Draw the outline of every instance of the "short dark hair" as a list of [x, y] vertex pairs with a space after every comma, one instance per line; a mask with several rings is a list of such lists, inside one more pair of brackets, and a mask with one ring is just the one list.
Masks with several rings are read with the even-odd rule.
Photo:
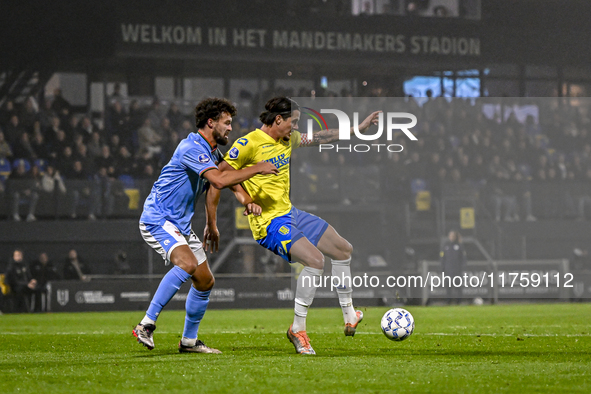
[[283, 119], [291, 118], [292, 111], [299, 110], [299, 105], [293, 100], [287, 97], [281, 96], [270, 99], [265, 106], [266, 111], [262, 112], [259, 117], [262, 123], [268, 126], [272, 125], [277, 115], [281, 115]]
[[219, 119], [223, 113], [227, 113], [234, 117], [237, 115], [237, 111], [234, 105], [229, 100], [218, 98], [207, 98], [198, 103], [195, 108], [195, 124], [198, 129], [203, 128], [207, 123], [208, 119], [219, 120]]

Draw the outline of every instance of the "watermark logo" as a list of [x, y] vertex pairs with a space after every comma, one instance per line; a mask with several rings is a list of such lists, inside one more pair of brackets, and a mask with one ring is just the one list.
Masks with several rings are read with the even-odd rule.
[[[319, 126], [321, 130], [328, 130], [327, 122], [321, 114], [331, 114], [337, 117], [338, 123], [338, 139], [341, 141], [350, 141], [353, 134], [360, 140], [365, 141], [376, 141], [382, 137], [385, 131], [387, 140], [392, 142], [395, 132], [401, 131], [410, 141], [416, 141], [417, 137], [409, 130], [417, 125], [418, 120], [414, 114], [405, 112], [395, 112], [379, 113], [377, 126], [378, 130], [372, 134], [362, 133], [359, 129], [359, 112], [353, 112], [353, 122], [351, 122], [349, 115], [344, 111], [336, 109], [320, 109], [320, 112], [308, 107], [302, 107], [302, 113], [310, 117], [306, 123], [306, 136], [309, 141], [313, 141], [313, 135], [314, 121]], [[379, 152], [381, 147], [390, 152], [402, 152], [403, 146], [399, 144], [377, 144], [359, 144], [344, 146], [329, 144], [319, 144], [319, 151], [327, 150], [365, 152], [375, 149]]]
[[312, 140], [313, 128], [313, 123], [312, 119], [317, 123], [321, 130], [327, 130], [328, 128], [326, 121], [322, 115], [314, 109], [307, 107], [302, 107], [302, 113], [307, 115], [313, 118], [307, 120], [307, 136], [309, 140]]

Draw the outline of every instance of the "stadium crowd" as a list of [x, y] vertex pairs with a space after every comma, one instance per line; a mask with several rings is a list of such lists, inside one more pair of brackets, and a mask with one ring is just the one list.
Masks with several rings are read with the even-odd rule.
[[39, 253], [37, 259], [28, 262], [24, 251], [20, 249], [15, 249], [9, 259], [0, 284], [0, 311], [19, 312], [28, 312], [45, 311], [46, 298], [48, 290], [47, 283], [56, 280], [73, 280], [88, 281], [89, 267], [79, 255], [76, 249], [70, 249], [62, 264], [54, 264], [50, 259], [48, 253], [44, 252]]
[[[402, 152], [377, 154], [341, 151], [303, 154], [294, 150], [294, 168], [310, 177], [322, 167], [322, 185], [315, 189], [320, 194], [327, 186], [326, 178], [333, 189], [342, 187], [338, 172], [345, 168], [377, 167], [378, 192], [384, 198], [408, 201], [420, 190], [427, 190], [436, 198], [440, 198], [447, 185], [468, 184], [492, 197], [485, 201], [496, 220], [535, 220], [535, 216], [585, 218], [591, 199], [591, 190], [580, 185], [591, 179], [591, 144], [589, 107], [583, 102], [575, 103], [553, 99], [522, 100], [454, 99], [428, 97], [424, 99], [400, 99], [402, 110], [415, 114], [419, 121], [413, 130], [419, 141], [410, 141], [401, 133], [385, 143], [403, 146]], [[72, 112], [72, 107], [57, 88], [53, 97], [40, 105], [30, 96], [21, 107], [8, 100], [0, 111], [0, 189], [9, 219], [21, 221], [23, 211], [28, 221], [36, 220], [37, 203], [54, 200], [57, 194], [67, 202], [67, 217], [76, 218], [82, 214], [90, 219], [117, 215], [117, 207], [127, 208], [129, 197], [125, 192], [126, 188], [141, 185], [144, 197], [180, 140], [195, 130], [189, 107], [185, 113], [175, 101], [164, 105], [155, 97], [148, 106], [140, 100], [122, 97], [117, 89], [110, 98], [107, 110], [98, 118]], [[256, 103], [261, 100], [248, 92], [242, 92], [236, 102], [239, 110], [231, 135], [234, 139], [258, 126]], [[296, 91], [279, 88], [265, 94], [294, 96]], [[351, 96], [350, 92], [343, 90], [339, 95], [328, 91], [318, 92], [317, 96]], [[297, 95], [309, 96], [311, 92], [301, 89]], [[303, 192], [308, 194], [313, 186], [306, 185]], [[372, 95], [379, 96], [384, 92], [377, 90]]]

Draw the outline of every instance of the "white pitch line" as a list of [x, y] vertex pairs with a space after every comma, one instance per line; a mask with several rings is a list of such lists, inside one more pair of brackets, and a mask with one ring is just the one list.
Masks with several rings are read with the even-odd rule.
[[[517, 333], [510, 334], [484, 333], [474, 334], [476, 333], [414, 333], [413, 336], [455, 336], [478, 337], [591, 337], [591, 333], [579, 334], [539, 334]], [[92, 332], [66, 332], [46, 333], [43, 335], [115, 335], [119, 334], [124, 335], [128, 334], [124, 332], [113, 332], [96, 331]], [[253, 334], [262, 333], [267, 334], [282, 335], [284, 332], [254, 331], [210, 331], [205, 334]], [[1, 332], [0, 336], [5, 335], [17, 336], [26, 335], [35, 335], [34, 333], [26, 332]], [[358, 331], [357, 334], [362, 335], [384, 335], [380, 332], [362, 332]], [[156, 334], [178, 334], [179, 332], [160, 331]], [[315, 334], [334, 334], [331, 332], [318, 332]]]

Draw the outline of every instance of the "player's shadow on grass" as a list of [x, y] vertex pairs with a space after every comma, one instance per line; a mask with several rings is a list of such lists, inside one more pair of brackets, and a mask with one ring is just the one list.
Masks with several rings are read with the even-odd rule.
[[153, 353], [155, 352], [134, 355], [134, 357], [139, 358], [152, 358], [166, 356], [174, 355], [178, 355], [181, 354], [177, 351], [164, 351], [166, 352]]

